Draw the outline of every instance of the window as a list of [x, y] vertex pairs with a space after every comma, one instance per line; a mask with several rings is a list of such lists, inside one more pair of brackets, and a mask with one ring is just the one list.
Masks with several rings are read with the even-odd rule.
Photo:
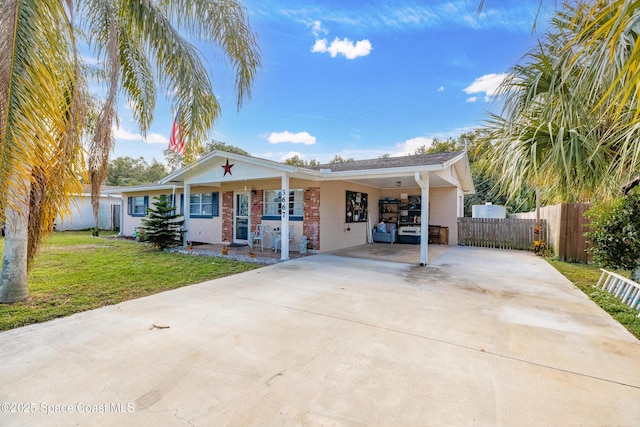
[[[264, 219], [280, 219], [282, 211], [282, 190], [266, 190], [264, 193], [264, 212], [263, 210]], [[303, 219], [304, 207], [303, 189], [294, 189], [289, 191], [288, 204], [290, 219]]]
[[128, 214], [137, 217], [141, 217], [146, 215], [146, 209], [148, 206], [148, 196], [136, 196], [134, 197], [128, 197]]
[[190, 217], [195, 218], [208, 218], [218, 216], [218, 192], [213, 193], [196, 193], [190, 195], [190, 204], [189, 209]]

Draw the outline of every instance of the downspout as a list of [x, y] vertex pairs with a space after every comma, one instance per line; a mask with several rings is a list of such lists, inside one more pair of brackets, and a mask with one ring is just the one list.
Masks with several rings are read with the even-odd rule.
[[420, 237], [420, 265], [425, 267], [428, 263], [428, 229], [429, 219], [428, 215], [429, 211], [429, 175], [428, 171], [424, 177], [417, 171], [415, 173], [415, 181], [421, 189], [421, 214]]

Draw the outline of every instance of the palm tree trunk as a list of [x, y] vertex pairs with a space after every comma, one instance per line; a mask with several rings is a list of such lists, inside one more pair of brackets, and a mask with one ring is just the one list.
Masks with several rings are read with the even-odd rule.
[[[15, 190], [8, 196], [8, 201], [5, 211], [6, 217], [4, 250], [2, 260], [2, 269], [0, 275], [0, 303], [12, 303], [24, 300], [29, 297], [27, 275], [28, 229], [29, 204], [25, 197]], [[27, 180], [26, 185], [28, 190], [29, 184]], [[27, 196], [30, 191], [26, 191]]]

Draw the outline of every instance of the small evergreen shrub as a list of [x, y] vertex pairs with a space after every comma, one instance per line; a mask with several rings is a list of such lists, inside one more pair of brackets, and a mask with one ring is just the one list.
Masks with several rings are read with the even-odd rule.
[[183, 228], [184, 222], [181, 218], [183, 214], [175, 214], [176, 207], [172, 205], [170, 198], [165, 195], [160, 195], [153, 204], [153, 208], [147, 208], [147, 214], [142, 220], [137, 235], [140, 241], [148, 242], [160, 250], [175, 246], [181, 245], [185, 231]]

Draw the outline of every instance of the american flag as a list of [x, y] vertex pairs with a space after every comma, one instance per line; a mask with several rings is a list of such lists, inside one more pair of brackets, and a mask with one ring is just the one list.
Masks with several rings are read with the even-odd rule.
[[184, 129], [180, 122], [182, 118], [179, 110], [175, 117], [173, 124], [169, 141], [169, 149], [176, 152], [178, 155], [183, 156], [185, 151]]

